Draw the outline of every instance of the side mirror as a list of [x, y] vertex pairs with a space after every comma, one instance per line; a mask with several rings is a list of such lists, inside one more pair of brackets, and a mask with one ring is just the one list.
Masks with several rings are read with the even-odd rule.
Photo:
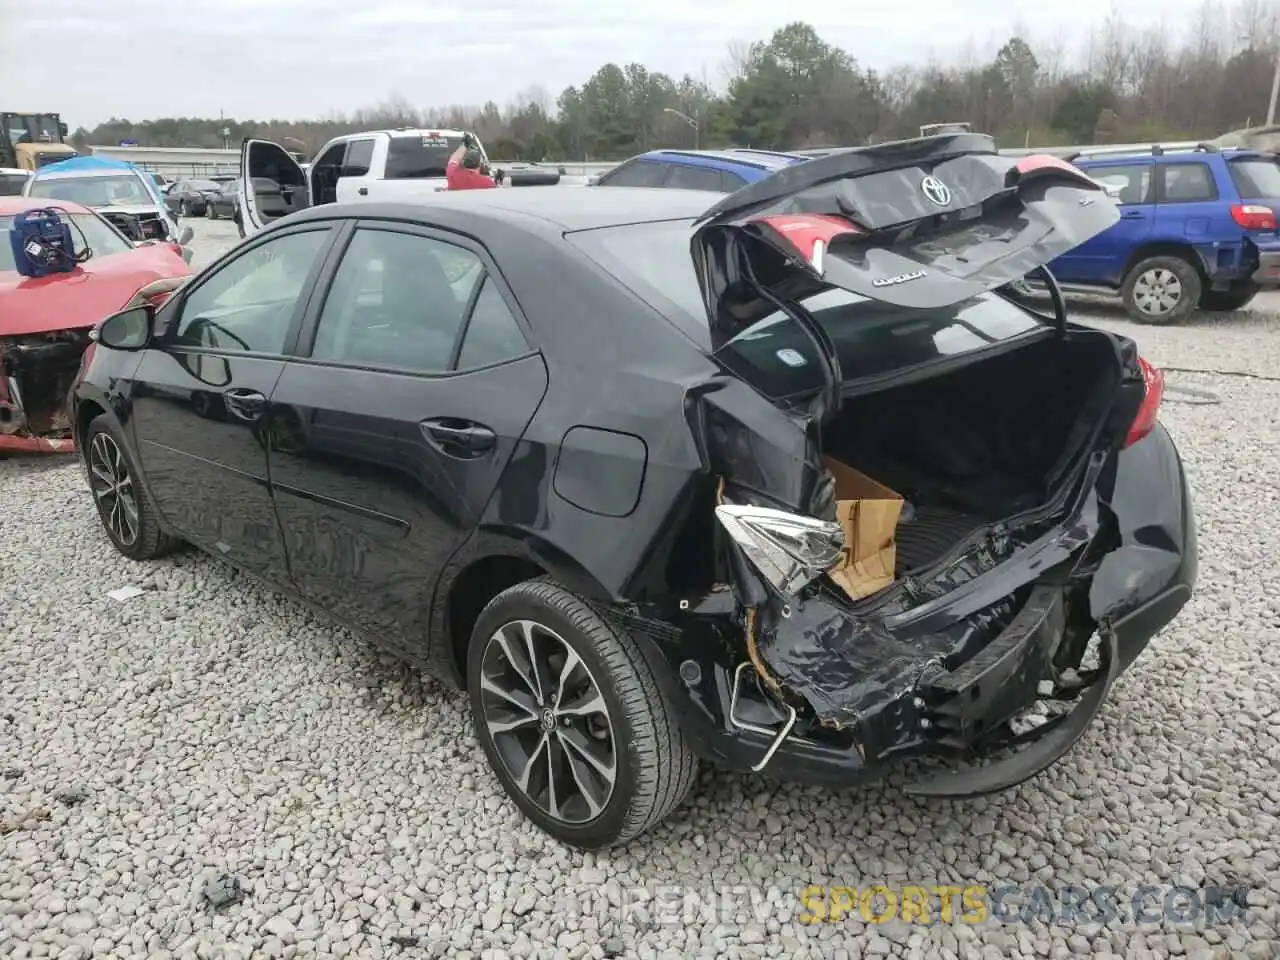
[[185, 226], [181, 232], [178, 239], [178, 243], [183, 246], [187, 246], [194, 236], [194, 230], [189, 226]]
[[148, 303], [108, 316], [91, 334], [91, 338], [104, 346], [123, 351], [139, 351], [147, 348], [151, 343], [156, 310]]

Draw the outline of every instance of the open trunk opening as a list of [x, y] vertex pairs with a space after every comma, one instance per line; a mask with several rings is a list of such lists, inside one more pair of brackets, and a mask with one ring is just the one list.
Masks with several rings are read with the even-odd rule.
[[57, 333], [0, 340], [0, 375], [3, 379], [0, 389], [0, 434], [34, 436], [49, 439], [70, 439], [74, 433], [66, 401], [78, 372], [82, 356], [89, 342], [87, 330], [71, 330]]
[[1122, 373], [1112, 343], [1104, 336], [1086, 332], [1046, 339], [973, 363], [943, 375], [847, 399], [823, 433], [824, 452], [902, 494], [907, 504], [897, 526], [896, 576], [901, 577], [936, 563], [977, 529], [1045, 505], [1115, 403]]

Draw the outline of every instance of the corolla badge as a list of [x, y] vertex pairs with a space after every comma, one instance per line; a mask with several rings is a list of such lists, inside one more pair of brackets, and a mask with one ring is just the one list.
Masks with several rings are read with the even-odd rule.
[[873, 287], [885, 287], [899, 284], [922, 278], [926, 276], [925, 270], [919, 270], [888, 277], [877, 278], [872, 281]]
[[930, 175], [923, 179], [920, 186], [925, 197], [934, 204], [938, 206], [946, 206], [950, 204], [952, 196], [949, 187], [936, 177]]

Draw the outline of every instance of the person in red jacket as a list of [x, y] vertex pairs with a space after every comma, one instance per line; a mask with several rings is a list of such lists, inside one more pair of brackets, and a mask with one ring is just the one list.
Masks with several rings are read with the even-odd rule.
[[482, 155], [471, 134], [465, 134], [462, 143], [452, 155], [446, 165], [446, 177], [448, 190], [487, 189], [497, 187], [494, 178], [488, 175], [488, 169]]

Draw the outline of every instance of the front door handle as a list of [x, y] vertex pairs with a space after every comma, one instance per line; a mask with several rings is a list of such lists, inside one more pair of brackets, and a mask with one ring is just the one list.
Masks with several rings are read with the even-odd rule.
[[267, 399], [265, 395], [259, 392], [241, 388], [233, 388], [223, 392], [224, 402], [229, 412], [243, 420], [250, 421], [255, 421], [261, 418], [267, 406]]
[[367, 187], [358, 187], [358, 194], [361, 196], [368, 196], [368, 191]]
[[1140, 210], [1128, 210], [1126, 211], [1122, 211], [1120, 215], [1121, 219], [1130, 220], [1137, 220], [1145, 218], [1145, 213]]
[[491, 450], [496, 442], [496, 434], [489, 428], [473, 422], [454, 418], [438, 418], [421, 421], [420, 426], [429, 442], [448, 455], [459, 457], [473, 457]]

